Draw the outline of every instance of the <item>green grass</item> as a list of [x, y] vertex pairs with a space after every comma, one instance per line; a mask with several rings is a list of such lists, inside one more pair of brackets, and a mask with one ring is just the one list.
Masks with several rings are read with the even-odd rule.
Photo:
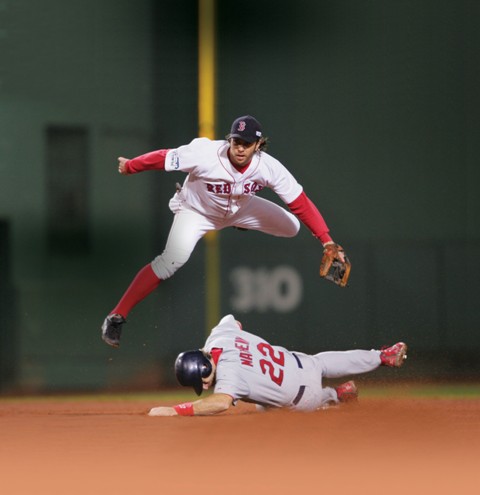
[[362, 397], [372, 397], [377, 398], [394, 396], [404, 398], [414, 398], [469, 399], [480, 399], [480, 383], [464, 384], [466, 383], [453, 384], [455, 383], [441, 384], [432, 383], [430, 384], [417, 384], [407, 383], [385, 386], [368, 385], [360, 388], [360, 393]]
[[178, 401], [193, 400], [195, 396], [194, 392], [182, 391], [160, 391], [156, 392], [116, 392], [94, 393], [89, 394], [85, 393], [73, 394], [75, 393], [64, 393], [27, 395], [2, 397], [0, 395], [0, 404], [4, 403], [21, 402], [30, 402], [35, 401], [42, 402], [46, 402], [50, 401], [55, 402], [61, 401], [66, 402], [75, 402], [98, 401], [110, 402], [139, 401], [149, 401], [153, 400], [160, 401]]

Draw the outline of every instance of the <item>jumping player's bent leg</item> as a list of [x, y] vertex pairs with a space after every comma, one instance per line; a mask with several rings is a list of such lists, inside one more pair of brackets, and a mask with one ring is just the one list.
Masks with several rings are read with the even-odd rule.
[[149, 294], [158, 287], [161, 281], [155, 274], [152, 269], [151, 264], [148, 264], [139, 271], [115, 307], [109, 314], [104, 321], [102, 325], [102, 339], [109, 345], [113, 347], [119, 347], [119, 342], [123, 325], [131, 309]]
[[126, 318], [132, 308], [158, 287], [161, 281], [156, 275], [152, 269], [151, 264], [149, 263], [139, 271], [122, 297], [114, 309], [109, 313], [120, 315], [124, 318]]
[[102, 339], [108, 344], [114, 347], [118, 347], [121, 333], [121, 328], [132, 308], [158, 287], [161, 281], [172, 276], [189, 258], [199, 239], [207, 232], [216, 228], [204, 217], [190, 210], [182, 210], [176, 213], [163, 254], [155, 258], [152, 263], [147, 265], [140, 270], [114, 309], [109, 313], [102, 326]]
[[300, 228], [300, 223], [296, 216], [274, 203], [265, 199], [254, 196], [250, 200], [247, 205], [244, 205], [230, 220], [230, 225], [251, 230], [258, 230], [268, 234], [280, 237], [292, 237], [296, 235]]
[[180, 268], [187, 262], [197, 243], [208, 231], [215, 230], [215, 225], [203, 216], [191, 210], [184, 209], [178, 212], [175, 216], [163, 253], [155, 258], [152, 263], [152, 268], [157, 277], [163, 280], [169, 278]]

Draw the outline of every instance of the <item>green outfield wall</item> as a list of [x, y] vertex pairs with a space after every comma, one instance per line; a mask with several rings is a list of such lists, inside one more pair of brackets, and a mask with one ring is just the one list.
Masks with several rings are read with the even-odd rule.
[[[342, 290], [318, 278], [321, 247], [304, 226], [295, 239], [277, 239], [255, 232], [224, 231], [220, 234], [221, 314], [233, 312], [249, 328], [277, 343], [308, 352], [359, 347], [371, 348], [404, 338], [412, 345], [407, 375], [438, 377], [478, 377], [480, 268], [479, 130], [480, 34], [477, 28], [480, 4], [474, 1], [438, 2], [433, 0], [401, 1], [246, 1], [239, 3], [217, 1], [217, 138], [222, 138], [237, 115], [255, 114], [270, 138], [269, 151], [289, 168], [324, 215], [334, 239], [346, 248], [353, 265], [350, 287]], [[205, 246], [202, 241], [186, 266], [131, 312], [119, 351], [101, 343], [99, 327], [138, 270], [163, 250], [172, 218], [167, 203], [182, 175], [151, 172], [125, 178], [116, 174], [116, 158], [184, 144], [197, 136], [197, 1], [61, 0], [0, 2], [0, 217], [3, 227], [0, 298], [2, 339], [13, 351], [2, 354], [2, 390], [60, 390], [149, 387], [173, 384], [172, 360], [179, 351], [200, 346], [205, 338]], [[280, 201], [267, 191], [262, 196]]]

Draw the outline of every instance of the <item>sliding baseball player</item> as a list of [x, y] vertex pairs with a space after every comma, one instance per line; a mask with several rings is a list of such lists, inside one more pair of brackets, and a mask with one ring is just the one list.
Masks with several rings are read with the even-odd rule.
[[370, 372], [381, 366], [400, 367], [406, 358], [407, 346], [402, 342], [381, 350], [353, 350], [342, 352], [324, 352], [313, 355], [290, 351], [283, 347], [272, 345], [256, 335], [242, 330], [242, 324], [231, 315], [227, 315], [214, 327], [202, 350], [186, 351], [177, 357], [175, 364], [176, 377], [181, 385], [193, 387], [198, 395], [214, 386], [214, 393], [203, 399], [172, 406], [151, 408], [149, 416], [176, 416], [209, 415], [223, 412], [240, 400], [254, 403], [262, 409], [275, 408], [286, 408], [299, 411], [312, 411], [356, 399], [359, 392], [353, 380], [334, 387], [323, 387], [322, 378], [337, 378], [348, 375]]

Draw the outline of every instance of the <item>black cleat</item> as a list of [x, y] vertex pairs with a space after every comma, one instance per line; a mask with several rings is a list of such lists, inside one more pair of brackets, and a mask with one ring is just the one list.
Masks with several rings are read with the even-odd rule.
[[105, 319], [103, 324], [101, 328], [102, 330], [102, 339], [109, 345], [113, 347], [119, 347], [119, 342], [121, 334], [121, 327], [126, 321], [124, 317], [118, 314], [111, 314]]

